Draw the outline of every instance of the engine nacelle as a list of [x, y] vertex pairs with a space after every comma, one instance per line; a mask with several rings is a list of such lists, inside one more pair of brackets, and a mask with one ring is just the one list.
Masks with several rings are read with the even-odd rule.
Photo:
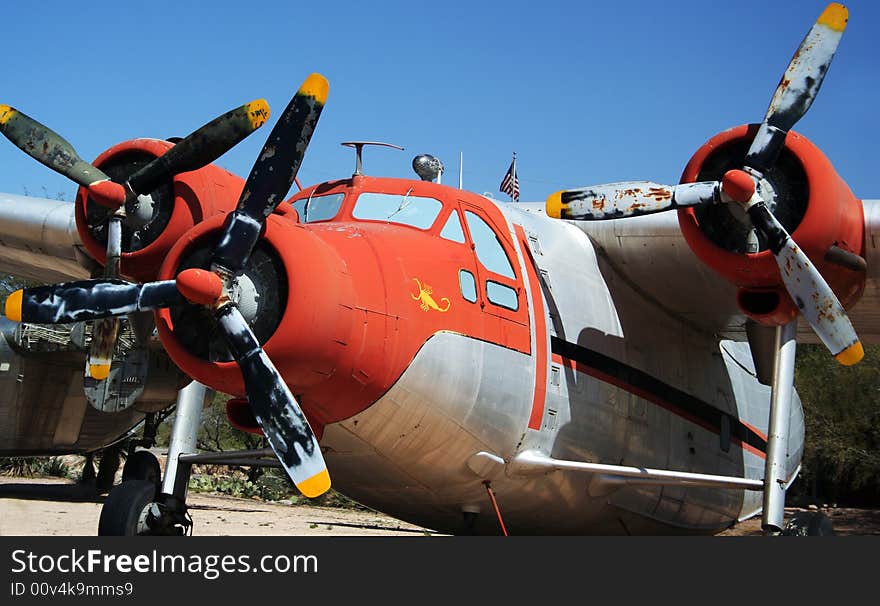
[[[123, 276], [142, 282], [154, 280], [167, 253], [183, 234], [202, 221], [212, 216], [230, 211], [235, 208], [244, 185], [244, 180], [214, 165], [209, 165], [198, 170], [179, 174], [155, 190], [147, 200], [143, 198], [137, 213], [127, 217], [123, 225], [121, 272]], [[107, 150], [98, 157], [94, 164], [114, 180], [121, 183], [137, 170], [156, 157], [165, 153], [173, 144], [167, 141], [152, 139], [136, 139], [121, 143]], [[90, 255], [103, 266], [106, 260], [107, 225], [112, 210], [87, 198], [87, 191], [80, 187], [76, 200], [76, 223], [81, 240]]]
[[[784, 147], [774, 167], [765, 174], [758, 187], [768, 206], [799, 246], [817, 267], [845, 307], [855, 303], [865, 287], [865, 273], [826, 259], [830, 250], [842, 249], [844, 255], [864, 257], [864, 221], [862, 204], [836, 172], [825, 155], [804, 136], [789, 131]], [[756, 244], [748, 220], [737, 215], [740, 208], [730, 204], [681, 209], [678, 214], [681, 231], [692, 250], [707, 265], [739, 288], [738, 303], [744, 313], [762, 324], [776, 325], [788, 322], [796, 316], [797, 308], [785, 290], [776, 261], [764, 242], [758, 242], [758, 252], [748, 250]], [[726, 171], [742, 167], [746, 152], [757, 130], [757, 125], [743, 125], [720, 133], [703, 145], [690, 160], [682, 175], [681, 182], [720, 180]]]
[[[354, 396], [348, 393], [364, 391], [358, 375], [350, 369], [351, 358], [363, 353], [355, 329], [365, 333], [363, 311], [356, 310], [357, 294], [346, 264], [335, 251], [311, 231], [303, 228], [287, 204], [287, 214], [275, 213], [268, 217], [264, 234], [238, 280], [237, 305], [270, 358], [300, 401], [316, 432], [320, 434], [322, 417], [313, 405], [312, 393], [331, 377], [336, 376], [337, 390], [333, 393], [346, 402], [372, 401], [376, 394]], [[160, 310], [155, 314], [158, 333], [169, 356], [188, 375], [225, 393], [242, 396], [246, 394], [239, 366], [229, 357], [223, 359], [224, 341], [217, 331], [211, 311], [203, 306], [185, 304]], [[172, 279], [183, 269], [208, 266], [211, 255], [223, 230], [225, 217], [217, 216], [207, 220], [185, 234], [169, 253], [160, 271], [159, 279]], [[381, 283], [381, 278], [370, 275], [374, 282]], [[382, 334], [372, 338], [382, 343]]]

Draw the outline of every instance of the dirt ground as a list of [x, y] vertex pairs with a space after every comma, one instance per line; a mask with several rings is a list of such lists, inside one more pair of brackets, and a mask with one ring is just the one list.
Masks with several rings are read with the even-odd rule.
[[[786, 509], [785, 519], [787, 521], [798, 512], [804, 512], [819, 511], [827, 516], [831, 521], [835, 535], [843, 536], [854, 535], [871, 535], [880, 536], [880, 511], [865, 509], [832, 507], [822, 508], [805, 508], [791, 507]], [[748, 520], [720, 534], [719, 536], [762, 536], [760, 516]]]
[[[191, 493], [188, 499], [196, 536], [394, 536], [424, 536], [436, 533], [377, 512], [274, 503], [211, 494]], [[95, 536], [98, 522], [104, 497], [69, 481], [54, 479], [32, 479], [0, 477], [0, 536]], [[820, 510], [831, 519], [836, 535], [880, 535], [880, 511], [846, 508], [826, 508]], [[719, 536], [761, 536], [760, 518], [755, 518], [724, 532]], [[811, 510], [798, 508], [786, 508], [786, 520], [797, 512]]]
[[[191, 493], [188, 498], [190, 513], [194, 520], [194, 536], [286, 536], [397, 535], [420, 536], [432, 534], [424, 529], [379, 513], [347, 509], [288, 505], [210, 494]], [[96, 536], [104, 497], [69, 481], [53, 479], [32, 479], [0, 477], [0, 536]]]

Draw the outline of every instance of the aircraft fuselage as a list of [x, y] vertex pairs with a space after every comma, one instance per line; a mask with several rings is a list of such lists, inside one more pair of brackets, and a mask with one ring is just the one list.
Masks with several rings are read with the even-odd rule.
[[[769, 389], [754, 378], [747, 346], [717, 339], [667, 315], [600, 260], [590, 239], [579, 229], [517, 205], [501, 203], [441, 185], [415, 181], [358, 177], [306, 189], [292, 199], [299, 220], [281, 217], [267, 232], [268, 242], [313, 242], [298, 249], [298, 266], [288, 267], [290, 308], [266, 346], [317, 431], [336, 487], [367, 505], [442, 531], [460, 530], [463, 512], [479, 512], [478, 531], [499, 531], [484, 482], [490, 482], [511, 533], [600, 533], [715, 532], [760, 509], [760, 492], [643, 484], [572, 472], [521, 475], [506, 465], [521, 452], [533, 449], [558, 459], [647, 467], [759, 479], [763, 476]], [[803, 436], [802, 411], [795, 404], [789, 450], [792, 475], [800, 459]], [[229, 389], [223, 378], [213, 386]], [[211, 384], [212, 372], [199, 379]]]

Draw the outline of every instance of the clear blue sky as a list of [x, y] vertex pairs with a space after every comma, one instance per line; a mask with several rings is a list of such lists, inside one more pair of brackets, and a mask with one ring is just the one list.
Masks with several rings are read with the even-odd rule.
[[[1, 99], [62, 133], [88, 161], [116, 142], [129, 138], [184, 136], [208, 120], [251, 99], [265, 97], [274, 111], [270, 123], [220, 159], [218, 164], [245, 177], [271, 127], [302, 80], [312, 71], [323, 72], [331, 82], [330, 98], [299, 176], [304, 184], [351, 175], [354, 154], [338, 143], [354, 139], [386, 141], [407, 147], [405, 152], [377, 150], [364, 155], [367, 174], [413, 177], [409, 162], [416, 153], [436, 154], [446, 164], [445, 183], [457, 184], [459, 151], [464, 153], [464, 187], [504, 198], [497, 189], [515, 150], [523, 200], [540, 200], [559, 188], [630, 179], [676, 182], [690, 155], [710, 136], [733, 125], [760, 121], [791, 55], [826, 3], [822, 0], [709, 2], [702, 0], [587, 2], [380, 2], [155, 2], [13, 2], [4, 7]], [[880, 78], [878, 44], [880, 8], [875, 0], [849, 1], [850, 23], [816, 103], [796, 128], [822, 148], [859, 197], [880, 199], [880, 178], [876, 150], [880, 136]], [[71, 198], [75, 188], [0, 138], [0, 191]]]

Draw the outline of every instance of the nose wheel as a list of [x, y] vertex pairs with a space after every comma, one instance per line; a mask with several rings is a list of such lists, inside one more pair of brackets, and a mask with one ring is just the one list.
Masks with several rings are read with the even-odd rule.
[[126, 464], [129, 474], [124, 474], [123, 482], [110, 491], [102, 509], [98, 529], [99, 536], [177, 536], [191, 534], [192, 521], [187, 511], [186, 500], [191, 464], [181, 460], [182, 455], [195, 453], [198, 429], [201, 421], [201, 412], [207, 397], [213, 393], [199, 383], [193, 382], [179, 392], [176, 407], [176, 414], [171, 434], [165, 475], [160, 485], [158, 460], [148, 451], [136, 451]]

